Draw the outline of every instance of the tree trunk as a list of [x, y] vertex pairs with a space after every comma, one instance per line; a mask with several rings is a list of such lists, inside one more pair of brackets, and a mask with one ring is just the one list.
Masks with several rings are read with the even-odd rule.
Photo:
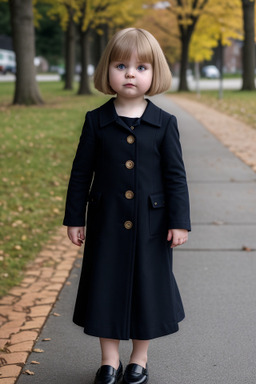
[[[181, 39], [181, 46], [182, 44], [181, 50], [180, 73], [180, 79], [178, 91], [187, 91], [189, 90], [187, 82], [187, 72], [189, 53], [189, 47], [192, 35], [195, 29], [195, 27], [200, 16], [200, 12], [198, 13], [191, 13], [190, 17], [192, 22], [188, 25], [183, 25], [181, 22], [183, 21], [181, 16], [178, 16], [178, 22]], [[197, 0], [193, 0], [192, 4], [192, 10], [200, 11], [204, 9], [209, 0], [203, 0], [200, 2]], [[185, 5], [183, 4], [183, 0], [177, 0], [177, 5], [185, 11]]]
[[87, 70], [89, 63], [89, 30], [85, 30], [87, 31], [80, 31], [80, 35], [81, 53], [81, 67], [82, 67], [80, 80], [80, 84], [78, 92], [78, 94], [91, 94], [89, 80], [89, 76], [87, 72]]
[[76, 28], [72, 15], [70, 15], [70, 19], [69, 21], [68, 28], [65, 34], [65, 84], [64, 88], [65, 90], [69, 90], [73, 89], [73, 83], [75, 68], [75, 52], [76, 32]]
[[24, 105], [39, 104], [43, 103], [36, 80], [36, 70], [34, 65], [35, 49], [35, 41], [34, 30], [33, 15], [32, 0], [9, 0], [11, 18], [13, 41], [14, 50], [16, 55], [16, 77], [15, 92], [13, 104], [22, 104]]
[[243, 83], [242, 90], [255, 90], [255, 58], [254, 25], [254, 13], [255, 1], [247, 0], [242, 0], [243, 13], [244, 31], [244, 35], [243, 58]]
[[181, 57], [180, 68], [180, 78], [178, 91], [187, 91], [189, 90], [187, 82], [187, 72], [188, 60], [188, 56], [189, 48], [190, 38], [188, 33], [185, 33], [188, 31], [182, 31], [182, 35], [181, 39], [182, 45]]

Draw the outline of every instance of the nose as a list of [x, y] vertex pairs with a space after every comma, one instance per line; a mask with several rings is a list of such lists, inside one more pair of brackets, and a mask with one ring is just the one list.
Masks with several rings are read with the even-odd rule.
[[125, 75], [126, 78], [134, 78], [135, 77], [132, 71], [133, 70], [127, 70], [126, 74]]

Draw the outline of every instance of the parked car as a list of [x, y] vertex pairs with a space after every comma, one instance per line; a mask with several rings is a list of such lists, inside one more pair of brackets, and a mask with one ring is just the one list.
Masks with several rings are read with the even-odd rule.
[[212, 65], [209, 65], [202, 68], [202, 73], [203, 77], [209, 78], [210, 79], [219, 78], [220, 76], [220, 72], [218, 68], [216, 66]]
[[6, 72], [15, 73], [16, 71], [16, 66], [15, 53], [12, 51], [1, 49], [0, 50], [0, 72], [2, 72], [4, 74], [8, 73]]

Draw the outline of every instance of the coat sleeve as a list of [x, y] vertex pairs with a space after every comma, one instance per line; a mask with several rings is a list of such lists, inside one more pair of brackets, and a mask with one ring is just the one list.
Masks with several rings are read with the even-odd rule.
[[63, 225], [70, 226], [85, 226], [85, 215], [87, 202], [93, 174], [96, 148], [96, 137], [92, 122], [91, 123], [90, 113], [87, 113], [85, 121], [76, 154], [73, 163], [67, 192], [65, 214], [63, 222]]
[[184, 229], [191, 230], [190, 217], [189, 196], [185, 169], [182, 157], [182, 152], [177, 124], [177, 120], [175, 116], [171, 115], [167, 126], [164, 139], [162, 145], [163, 167], [163, 172], [165, 187], [166, 202], [168, 219], [168, 229]]

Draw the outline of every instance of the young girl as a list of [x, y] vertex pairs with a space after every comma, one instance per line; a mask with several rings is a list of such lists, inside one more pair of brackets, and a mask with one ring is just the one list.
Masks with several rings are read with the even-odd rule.
[[[150, 33], [142, 29], [129, 28], [118, 32], [109, 42], [97, 68], [94, 80], [96, 88], [106, 94], [116, 95], [100, 108], [87, 113], [80, 141], [74, 161], [68, 189], [64, 225], [68, 226], [68, 236], [74, 244], [81, 246], [85, 239], [85, 215], [87, 219], [84, 258], [74, 315], [74, 323], [83, 327], [86, 334], [99, 337], [102, 351], [102, 364], [95, 376], [95, 384], [117, 384], [123, 376], [123, 384], [146, 383], [148, 379], [147, 354], [150, 339], [174, 333], [178, 330], [178, 324], [184, 317], [183, 307], [172, 269], [172, 248], [186, 242], [190, 228], [188, 192], [176, 119], [156, 106], [143, 96], [159, 94], [169, 89], [171, 84], [171, 74], [163, 53], [158, 43]], [[119, 341], [132, 339], [133, 351], [124, 373], [119, 357]]]

